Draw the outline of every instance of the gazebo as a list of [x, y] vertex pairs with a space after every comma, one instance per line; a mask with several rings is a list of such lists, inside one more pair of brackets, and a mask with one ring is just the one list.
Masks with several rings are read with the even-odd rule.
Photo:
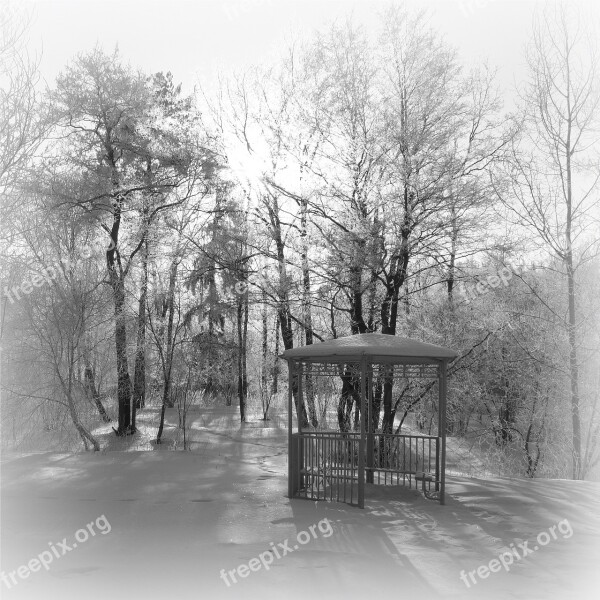
[[[289, 375], [288, 396], [288, 497], [343, 501], [364, 508], [365, 483], [388, 483], [421, 487], [427, 497], [438, 499], [442, 505], [445, 499], [447, 365], [458, 356], [453, 350], [407, 338], [375, 333], [367, 333], [343, 337], [285, 351], [280, 356], [288, 362]], [[374, 382], [381, 386], [416, 378], [438, 380], [437, 435], [398, 434], [374, 431], [373, 412], [373, 394]], [[345, 395], [353, 395], [358, 405], [360, 430], [320, 431], [310, 427], [303, 430], [302, 418], [297, 418], [297, 431], [293, 432], [293, 412], [295, 395], [297, 416], [303, 413], [304, 399], [303, 380], [307, 373], [311, 377], [329, 376], [345, 383]]]

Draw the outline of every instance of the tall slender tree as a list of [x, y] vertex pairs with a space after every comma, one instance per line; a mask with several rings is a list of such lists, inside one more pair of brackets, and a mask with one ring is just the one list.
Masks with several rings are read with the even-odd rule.
[[515, 146], [511, 161], [504, 174], [509, 183], [503, 185], [500, 179], [496, 179], [496, 191], [516, 218], [515, 222], [534, 233], [539, 247], [559, 259], [566, 286], [566, 308], [565, 331], [567, 340], [572, 438], [572, 478], [579, 479], [585, 470], [582, 460], [581, 395], [580, 388], [581, 336], [584, 325], [579, 315], [577, 274], [580, 267], [600, 252], [594, 214], [599, 205], [597, 184], [600, 179], [600, 171], [596, 146], [598, 125], [600, 121], [600, 90], [597, 52], [589, 25], [575, 7], [557, 5], [538, 14], [535, 19], [533, 40], [528, 51], [529, 81], [523, 93], [520, 117], [521, 135]]

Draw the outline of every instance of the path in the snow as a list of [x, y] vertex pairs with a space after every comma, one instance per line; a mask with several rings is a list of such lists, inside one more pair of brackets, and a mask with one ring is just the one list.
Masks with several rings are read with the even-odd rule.
[[[600, 563], [599, 485], [568, 481], [450, 478], [448, 505], [441, 506], [408, 489], [367, 486], [367, 505], [365, 511], [342, 504], [286, 499], [286, 436], [279, 422], [239, 426], [234, 408], [206, 411], [193, 424], [193, 451], [125, 451], [75, 455], [41, 454], [11, 459], [5, 456], [2, 468], [2, 571], [9, 573], [65, 538], [71, 543], [75, 532], [105, 514], [111, 533], [96, 535], [52, 563], [47, 571], [39, 570], [10, 588], [1, 582], [2, 599], [157, 599], [286, 598], [360, 599], [388, 595], [395, 598], [596, 598], [591, 584]], [[508, 572], [493, 573], [467, 588], [460, 578], [461, 570], [472, 571], [492, 560], [508, 546], [530, 540], [567, 518], [574, 534], [567, 539], [560, 535], [525, 559], [515, 562]], [[317, 538], [262, 569], [228, 588], [219, 576], [220, 569], [232, 570], [287, 539], [293, 548], [298, 533], [326, 518], [332, 522], [334, 532], [326, 538], [316, 528]]]

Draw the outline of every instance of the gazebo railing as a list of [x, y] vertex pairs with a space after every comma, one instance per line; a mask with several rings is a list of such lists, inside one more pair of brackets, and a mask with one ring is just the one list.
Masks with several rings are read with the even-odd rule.
[[377, 432], [373, 434], [373, 451], [372, 462], [370, 462], [368, 453], [366, 463], [367, 481], [373, 483], [395, 485], [408, 485], [408, 487], [422, 487], [422, 479], [416, 480], [420, 473], [428, 476], [425, 482], [425, 489], [430, 493], [432, 484], [436, 490], [439, 486], [439, 438], [435, 436], [419, 435], [386, 434]]
[[292, 480], [294, 484], [294, 493], [295, 497], [319, 500], [334, 500], [354, 504], [358, 503], [358, 466], [360, 433], [350, 432], [346, 433], [336, 432], [301, 432], [292, 435]]
[[[312, 431], [292, 434], [291, 463], [292, 490], [294, 497], [318, 500], [333, 500], [354, 504], [358, 502], [359, 461], [360, 432], [319, 432]], [[393, 485], [407, 485], [411, 487], [423, 487], [428, 492], [439, 489], [440, 478], [439, 459], [440, 439], [434, 436], [390, 434], [378, 432], [371, 434], [372, 438], [366, 445], [367, 451], [365, 459], [366, 482]]]

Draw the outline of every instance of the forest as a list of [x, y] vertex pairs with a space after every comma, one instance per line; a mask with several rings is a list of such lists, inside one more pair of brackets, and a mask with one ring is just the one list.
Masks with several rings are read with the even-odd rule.
[[[104, 450], [107, 444], [146, 436], [157, 449], [176, 434], [164, 428], [167, 410], [178, 416], [177, 448], [189, 450], [189, 415], [217, 405], [234, 407], [241, 424], [286, 412], [288, 373], [279, 355], [285, 350], [351, 334], [374, 332], [416, 339], [454, 349], [459, 356], [449, 367], [447, 434], [469, 451], [475, 447], [485, 459], [485, 473], [529, 478], [598, 479], [600, 452], [600, 65], [593, 25], [574, 9], [559, 5], [536, 14], [526, 51], [527, 80], [508, 103], [491, 64], [467, 65], [428, 21], [427, 14], [393, 4], [382, 16], [376, 33], [350, 18], [288, 45], [267, 61], [243, 72], [225, 73], [215, 83], [186, 91], [173, 70], [147, 73], [133, 67], [119, 50], [98, 45], [73, 57], [53, 82], [42, 82], [36, 61], [23, 42], [29, 21], [17, 12], [3, 20], [0, 53], [0, 195], [1, 444], [3, 452]], [[438, 411], [434, 386], [410, 381], [402, 386], [376, 386], [376, 430], [397, 433], [408, 426], [430, 432]], [[308, 371], [305, 378], [306, 405], [297, 416], [306, 428], [352, 430], [359, 420], [354, 396], [339, 394], [339, 383], [314, 379]]]

